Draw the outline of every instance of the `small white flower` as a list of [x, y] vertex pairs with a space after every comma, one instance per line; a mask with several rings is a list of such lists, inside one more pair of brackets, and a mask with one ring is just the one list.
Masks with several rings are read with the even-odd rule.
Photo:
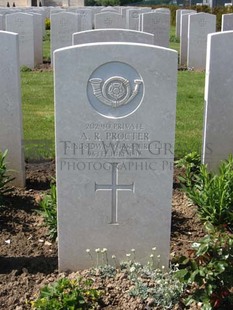
[[130, 257], [131, 255], [129, 252], [127, 255], [126, 253], [126, 257]]
[[114, 255], [112, 255], [112, 259], [116, 259], [116, 256]]
[[102, 254], [103, 253], [107, 252], [107, 248], [103, 248], [102, 250]]
[[131, 252], [135, 252], [135, 249], [131, 249]]
[[96, 251], [94, 252], [99, 253], [100, 251], [100, 249], [98, 248], [94, 250]]
[[165, 268], [165, 266], [162, 266], [163, 271]]
[[152, 254], [151, 253], [150, 258], [153, 258], [155, 256]]
[[198, 248], [200, 245], [200, 243], [194, 242], [192, 245], [193, 248]]
[[90, 249], [86, 249], [86, 253], [90, 253]]
[[157, 255], [157, 258], [160, 258], [160, 255]]
[[156, 251], [156, 247], [154, 247], [153, 246], [152, 251]]

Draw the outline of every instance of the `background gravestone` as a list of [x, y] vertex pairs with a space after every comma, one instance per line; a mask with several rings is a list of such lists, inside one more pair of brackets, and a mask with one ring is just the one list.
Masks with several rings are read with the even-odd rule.
[[170, 24], [170, 15], [166, 13], [150, 12], [148, 13], [143, 13], [142, 15], [142, 19], [141, 30], [145, 32], [152, 33], [154, 36], [154, 44], [159, 46], [168, 47], [169, 47]]
[[207, 39], [207, 35], [216, 31], [216, 16], [211, 14], [205, 13], [198, 13], [196, 14], [190, 14], [188, 17], [188, 43], [187, 64], [188, 68], [191, 68], [195, 70], [204, 70], [206, 65], [206, 57]]
[[91, 30], [93, 26], [93, 22], [92, 11], [91, 9], [80, 9], [80, 8], [76, 10], [76, 13], [81, 15], [81, 27], [80, 31]]
[[43, 17], [41, 14], [33, 13], [34, 23], [34, 50], [35, 56], [34, 54], [35, 63], [36, 65], [44, 63], [43, 62], [43, 21], [44, 23]]
[[99, 13], [94, 16], [94, 25], [95, 29], [114, 28], [126, 28], [126, 26], [123, 19], [121, 14], [107, 11], [108, 12], [103, 12]]
[[6, 30], [10, 32], [18, 33], [19, 35], [19, 48], [20, 62], [20, 66], [26, 66], [30, 68], [34, 68], [35, 64], [34, 55], [35, 50], [34, 49], [34, 19], [32, 14], [22, 13], [13, 13], [15, 14], [10, 14], [5, 16], [6, 22]]
[[147, 9], [143, 8], [142, 9], [136, 8], [138, 9], [131, 9], [127, 10], [126, 15], [126, 27], [127, 29], [136, 30], [140, 30], [139, 27], [139, 14], [140, 14], [151, 11], [151, 9]]
[[59, 48], [70, 46], [72, 45], [72, 34], [81, 30], [81, 18], [79, 14], [77, 14], [69, 12], [61, 12], [63, 13], [52, 14], [51, 17], [51, 63], [53, 63], [53, 51]]
[[88, 258], [86, 249], [107, 248], [110, 259], [114, 253], [119, 261], [124, 260], [126, 254], [133, 247], [136, 251], [137, 260], [147, 264], [152, 247], [156, 246], [161, 258], [161, 264], [168, 266], [170, 247], [171, 204], [173, 177], [173, 153], [175, 125], [177, 70], [177, 52], [151, 45], [128, 43], [97, 43], [93, 44], [79, 45], [55, 51], [55, 95], [56, 117], [56, 159], [59, 233], [58, 231], [59, 265], [60, 270], [75, 270], [89, 267], [93, 264]]
[[208, 35], [207, 54], [206, 76], [205, 91], [205, 111], [204, 124], [203, 147], [203, 163], [208, 164], [208, 168], [215, 171], [221, 160], [227, 159], [229, 154], [233, 154], [233, 100], [232, 102], [233, 94], [233, 76], [232, 72], [233, 64], [232, 54], [233, 44], [233, 31], [227, 31], [225, 32], [217, 33]]
[[3, 151], [8, 150], [7, 160], [8, 167], [11, 171], [11, 176], [15, 176], [15, 180], [11, 183], [16, 186], [23, 187], [25, 184], [25, 177], [24, 158], [22, 146], [23, 135], [22, 126], [21, 96], [19, 62], [19, 39], [17, 34], [8, 32], [0, 31], [0, 150]]
[[139, 43], [150, 44], [154, 44], [154, 38], [153, 34], [142, 32], [130, 30], [122, 29], [99, 29], [101, 30], [96, 29], [96, 30], [85, 31], [76, 33], [73, 34], [73, 39], [72, 41], [73, 45], [100, 42], [130, 42]]
[[181, 14], [180, 29], [180, 61], [179, 61], [181, 65], [187, 65], [187, 57], [188, 39], [188, 16], [191, 14], [196, 14], [192, 12], [193, 13]]
[[233, 14], [222, 14], [221, 30], [222, 31], [226, 31], [233, 30]]

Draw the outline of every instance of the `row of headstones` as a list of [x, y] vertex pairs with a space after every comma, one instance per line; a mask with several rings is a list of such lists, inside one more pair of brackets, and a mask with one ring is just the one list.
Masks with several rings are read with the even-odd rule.
[[206, 65], [207, 34], [216, 32], [216, 16], [212, 14], [204, 13], [198, 13], [193, 10], [180, 10], [182, 9], [176, 11], [176, 35], [180, 40], [180, 55], [179, 62], [181, 66], [186, 66], [190, 69], [199, 70], [204, 70]]
[[18, 33], [19, 35], [20, 62], [20, 66], [26, 66], [33, 69], [36, 65], [43, 63], [43, 36], [45, 32], [45, 19], [49, 14], [50, 8], [24, 8], [4, 9], [0, 8], [0, 30], [4, 30], [9, 32]]
[[[216, 16], [211, 14], [203, 13], [198, 13], [193, 10], [184, 10], [180, 9], [176, 11], [176, 35], [180, 40], [180, 55], [179, 62], [181, 66], [186, 66], [190, 69], [199, 70], [204, 70], [206, 66], [207, 35], [216, 31]], [[223, 14], [222, 17], [221, 31], [233, 30], [233, 14]]]
[[[97, 7], [85, 9], [75, 8], [68, 8], [67, 10], [59, 8], [43, 8], [34, 9], [30, 8], [24, 9], [0, 9], [0, 29], [12, 32], [19, 33], [20, 51], [20, 64], [32, 68], [43, 62], [42, 49], [42, 42], [44, 30], [44, 22], [46, 17], [50, 16], [51, 20], [51, 61], [53, 56], [53, 51], [60, 48], [72, 45], [72, 34], [77, 32], [89, 30], [94, 28], [99, 29], [113, 28], [118, 29], [127, 29], [140, 31], [150, 33], [154, 35], [154, 44], [160, 46], [169, 47], [170, 17], [170, 9], [162, 9], [151, 10], [151, 8], [131, 8], [112, 7], [102, 8]], [[97, 42], [103, 38], [103, 34], [97, 35], [101, 32], [97, 32], [95, 35]], [[118, 38], [107, 38], [107, 40], [118, 41]], [[124, 31], [121, 37], [124, 42]], [[84, 40], [88, 41], [88, 38]]]
[[[92, 32], [92, 22], [90, 18], [88, 23], [82, 25], [79, 14], [67, 12], [54, 14], [51, 15], [51, 60], [53, 56], [53, 53], [56, 49], [76, 44], [111, 41], [119, 41], [126, 42], [130, 41], [127, 30], [139, 31], [153, 35], [153, 40], [152, 44], [165, 47], [169, 47], [170, 21], [170, 10], [162, 11], [158, 11], [143, 13], [146, 9], [129, 9], [125, 10], [126, 14], [126, 19], [128, 22], [128, 26], [122, 21], [122, 17], [119, 13], [107, 12], [102, 12], [95, 15], [94, 29], [100, 29], [102, 30]], [[118, 31], [110, 32], [108, 36], [106, 36], [107, 32], [103, 29], [118, 29]], [[83, 16], [88, 13], [92, 14], [90, 9], [83, 10], [82, 8]], [[75, 33], [78, 34], [73, 37], [73, 41], [71, 36]], [[138, 37], [142, 36], [138, 33], [137, 32]]]
[[[112, 43], [84, 44], [58, 50], [54, 53], [56, 129], [56, 171], [58, 202], [59, 240], [59, 266], [61, 270], [74, 270], [92, 266], [87, 258], [85, 249], [106, 248], [121, 261], [130, 248], [135, 248], [137, 252], [137, 259], [143, 262], [147, 260], [151, 248], [156, 246], [162, 265], [168, 266], [171, 216], [171, 204], [173, 173], [177, 72], [177, 52], [157, 46], [131, 43]], [[232, 124], [233, 111], [232, 64], [233, 31], [208, 34], [205, 102], [206, 100], [203, 148], [203, 160], [214, 170], [221, 159], [225, 159], [232, 150], [233, 135]], [[8, 149], [9, 167], [17, 171], [15, 185], [24, 186], [24, 164], [22, 142], [21, 94], [19, 72], [19, 35], [0, 31], [0, 95], [1, 101], [0, 112], [0, 149]]]

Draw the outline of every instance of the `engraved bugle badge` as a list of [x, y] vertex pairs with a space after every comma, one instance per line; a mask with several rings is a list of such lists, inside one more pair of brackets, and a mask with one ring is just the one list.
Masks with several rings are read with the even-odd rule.
[[114, 119], [126, 117], [135, 112], [141, 104], [144, 96], [145, 89], [143, 79], [136, 69], [125, 63], [112, 61], [101, 65], [94, 70], [87, 80], [87, 97], [90, 104], [95, 111], [105, 117]]
[[126, 104], [130, 102], [137, 95], [139, 90], [139, 86], [142, 82], [142, 80], [136, 79], [134, 81], [134, 89], [132, 89], [129, 80], [123, 77], [119, 76], [114, 76], [104, 81], [100, 78], [93, 78], [88, 81], [92, 84], [93, 93], [97, 99], [106, 105], [116, 108]]

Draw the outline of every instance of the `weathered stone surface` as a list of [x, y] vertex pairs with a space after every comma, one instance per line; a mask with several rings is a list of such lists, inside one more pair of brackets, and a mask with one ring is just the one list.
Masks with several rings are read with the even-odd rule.
[[55, 51], [55, 94], [56, 116], [56, 149], [59, 237], [59, 270], [74, 270], [93, 266], [86, 249], [108, 248], [109, 262], [114, 254], [118, 260], [123, 261], [126, 255], [133, 247], [136, 251], [137, 261], [148, 262], [152, 247], [157, 246], [157, 252], [161, 255], [160, 264], [167, 266], [169, 258], [172, 184], [173, 174], [173, 150], [174, 146], [177, 58], [176, 51], [150, 45], [127, 43], [98, 43], [94, 44], [79, 45]]

